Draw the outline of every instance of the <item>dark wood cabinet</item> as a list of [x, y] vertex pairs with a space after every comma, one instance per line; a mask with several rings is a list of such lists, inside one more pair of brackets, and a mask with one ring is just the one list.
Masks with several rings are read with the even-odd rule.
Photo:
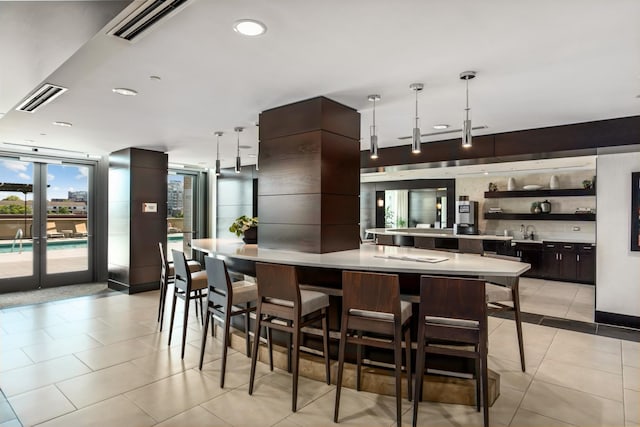
[[563, 242], [544, 242], [542, 254], [542, 272], [541, 277], [552, 280], [578, 282], [590, 284], [595, 284], [595, 246], [591, 244], [582, 244]]
[[531, 269], [524, 274], [527, 277], [532, 277], [537, 278], [542, 277], [542, 246], [538, 243], [516, 243], [514, 248], [515, 252], [514, 256], [520, 257], [522, 262], [528, 263], [531, 265]]

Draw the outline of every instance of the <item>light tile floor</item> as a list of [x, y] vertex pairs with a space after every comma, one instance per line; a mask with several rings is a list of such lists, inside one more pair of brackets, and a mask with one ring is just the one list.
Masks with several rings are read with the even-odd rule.
[[[265, 365], [259, 364], [254, 396], [247, 394], [250, 361], [241, 353], [230, 351], [225, 389], [219, 389], [220, 341], [208, 339], [204, 370], [198, 370], [201, 325], [190, 312], [185, 359], [180, 359], [181, 324], [176, 325], [172, 347], [167, 346], [168, 331], [158, 332], [156, 323], [157, 291], [129, 296], [120, 294], [99, 298], [81, 298], [0, 311], [0, 386], [12, 407], [0, 405], [0, 427], [24, 425], [59, 426], [273, 426], [288, 427], [332, 425], [335, 387], [304, 378], [300, 379], [298, 413], [290, 412], [291, 385], [289, 373], [278, 370], [271, 373]], [[527, 373], [520, 372], [514, 323], [509, 320], [490, 317], [490, 367], [501, 374], [501, 394], [490, 412], [491, 426], [640, 426], [640, 343], [563, 330], [527, 323], [523, 324], [527, 365]], [[340, 425], [392, 426], [395, 419], [394, 397], [344, 389], [341, 402]], [[443, 426], [482, 425], [482, 417], [473, 407], [423, 402], [420, 407], [418, 425]], [[403, 424], [409, 425], [412, 419], [410, 402], [404, 401]], [[541, 283], [532, 294], [543, 293], [548, 283]], [[11, 407], [20, 420], [12, 419]]]
[[553, 281], [523, 277], [520, 280], [520, 291], [521, 311], [531, 313], [588, 322], [594, 322], [595, 300], [595, 286], [566, 282]]

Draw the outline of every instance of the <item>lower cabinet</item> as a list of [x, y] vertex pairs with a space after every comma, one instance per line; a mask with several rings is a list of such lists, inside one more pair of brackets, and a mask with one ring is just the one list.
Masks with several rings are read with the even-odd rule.
[[540, 244], [534, 243], [517, 243], [515, 247], [515, 256], [520, 257], [522, 261], [531, 264], [531, 269], [525, 273], [525, 277], [530, 277], [539, 278], [543, 277], [542, 249]]
[[542, 255], [542, 277], [551, 280], [578, 282], [590, 284], [595, 284], [595, 246], [591, 244], [582, 244], [563, 242], [543, 242]]

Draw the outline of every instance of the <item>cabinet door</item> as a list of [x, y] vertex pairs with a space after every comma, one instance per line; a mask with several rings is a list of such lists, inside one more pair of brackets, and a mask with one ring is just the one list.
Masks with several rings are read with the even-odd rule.
[[558, 253], [559, 257], [559, 272], [558, 279], [560, 280], [575, 281], [577, 277], [577, 259], [575, 251], [563, 251]]
[[558, 279], [559, 275], [559, 267], [558, 252], [546, 250], [542, 252], [542, 259], [540, 271], [542, 277], [553, 280]]
[[537, 245], [520, 245], [520, 244], [516, 246], [517, 250], [517, 255], [521, 258], [522, 262], [528, 263], [531, 265], [531, 269], [524, 274], [525, 276], [530, 277], [542, 277], [542, 269], [541, 262], [542, 248]]
[[577, 264], [577, 281], [590, 284], [595, 284], [596, 275], [595, 264], [595, 253], [587, 251], [582, 251], [576, 254]]

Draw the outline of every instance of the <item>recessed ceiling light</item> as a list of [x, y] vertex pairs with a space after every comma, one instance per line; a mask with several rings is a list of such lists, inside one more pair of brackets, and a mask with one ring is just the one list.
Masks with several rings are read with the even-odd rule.
[[153, 75], [149, 76], [150, 79], [156, 81], [160, 81], [161, 79], [161, 77], [156, 75]]
[[434, 127], [432, 128], [439, 130], [441, 130], [446, 129], [450, 127], [448, 124], [437, 124], [432, 126]]
[[132, 89], [126, 88], [114, 88], [113, 87], [112, 92], [125, 96], [135, 96], [139, 93], [138, 92]]
[[51, 123], [54, 125], [64, 127], [71, 127], [73, 126], [72, 123], [69, 122], [55, 121]]
[[261, 35], [266, 32], [266, 27], [263, 23], [256, 20], [248, 19], [242, 19], [235, 22], [233, 27], [235, 31], [243, 35], [252, 37]]
[[40, 133], [41, 136], [45, 136], [48, 134], [44, 133]]
[[489, 175], [489, 172], [488, 171], [484, 171], [484, 175]]

